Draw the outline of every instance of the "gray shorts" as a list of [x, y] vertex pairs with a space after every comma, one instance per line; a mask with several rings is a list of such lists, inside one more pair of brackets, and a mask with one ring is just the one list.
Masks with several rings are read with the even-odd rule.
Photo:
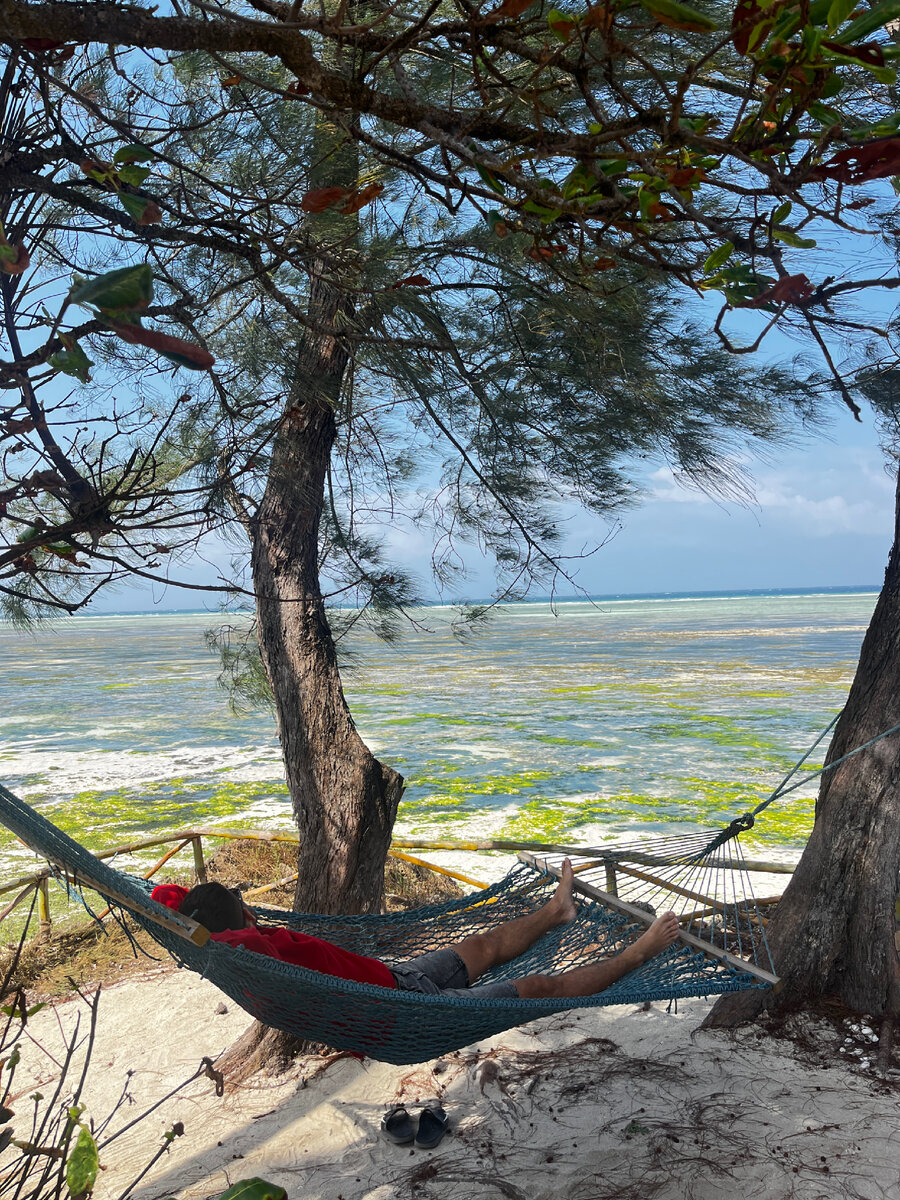
[[399, 990], [429, 994], [479, 998], [518, 998], [518, 993], [513, 982], [505, 981], [470, 986], [468, 972], [463, 961], [453, 948], [437, 950], [399, 964], [388, 964]]

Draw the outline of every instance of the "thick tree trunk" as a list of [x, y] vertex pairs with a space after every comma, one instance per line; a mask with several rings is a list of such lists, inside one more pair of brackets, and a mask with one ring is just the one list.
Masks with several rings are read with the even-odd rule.
[[[359, 737], [345, 699], [318, 577], [319, 531], [328, 467], [336, 429], [334, 411], [348, 359], [336, 336], [307, 337], [300, 349], [294, 392], [273, 445], [273, 458], [265, 494], [251, 526], [252, 564], [260, 651], [276, 702], [277, 722], [290, 794], [300, 836], [296, 910], [354, 914], [379, 909], [382, 898], [385, 862], [403, 783], [402, 776], [378, 761]], [[259, 1068], [280, 1071], [305, 1044], [256, 1024], [229, 1051], [225, 1068], [231, 1079], [245, 1078]], [[338, 328], [348, 314], [347, 293], [326, 281], [314, 283], [310, 306], [319, 323]]]
[[[319, 530], [327, 473], [336, 430], [334, 412], [348, 358], [336, 336], [307, 336], [299, 351], [295, 390], [275, 441], [267, 488], [252, 526], [252, 564], [261, 655], [275, 698], [279, 733], [292, 803], [300, 834], [299, 875], [294, 906], [305, 911], [358, 913], [377, 909], [382, 899], [384, 865], [402, 786], [401, 776], [375, 759], [358, 734], [344, 696], [318, 578]], [[345, 291], [327, 282], [315, 282], [310, 307], [319, 323], [338, 328], [351, 306]]]
[[[763, 1009], [791, 1008], [826, 994], [835, 995], [856, 1010], [878, 1016], [891, 1014], [898, 1001], [894, 915], [900, 865], [900, 731], [884, 739], [823, 776], [812, 835], [767, 932], [777, 968], [785, 984], [780, 995], [752, 992], [720, 998], [703, 1026], [731, 1026], [756, 1015]], [[894, 538], [883, 587], [865, 638], [855, 679], [826, 759], [830, 763], [900, 722], [900, 489], [898, 485]]]

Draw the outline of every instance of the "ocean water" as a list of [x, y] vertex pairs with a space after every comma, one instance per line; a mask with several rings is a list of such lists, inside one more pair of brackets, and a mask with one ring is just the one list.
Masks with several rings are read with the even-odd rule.
[[[857, 592], [642, 598], [504, 606], [484, 631], [460, 644], [451, 634], [449, 609], [419, 609], [419, 625], [392, 647], [364, 634], [356, 639], [344, 686], [361, 734], [374, 751], [408, 780], [396, 832], [416, 838], [501, 838], [589, 844], [619, 836], [725, 823], [765, 797], [842, 707], [877, 594]], [[158, 614], [78, 617], [26, 634], [0, 625], [0, 779], [93, 849], [111, 847], [142, 835], [200, 824], [252, 827], [292, 825], [273, 717], [267, 712], [234, 714], [217, 682], [218, 662], [202, 638], [217, 618], [210, 614]], [[797, 857], [810, 830], [815, 784], [772, 806], [744, 842], [745, 848]], [[11, 836], [0, 832], [0, 879], [35, 862]], [[809, 764], [822, 765], [824, 743]]]

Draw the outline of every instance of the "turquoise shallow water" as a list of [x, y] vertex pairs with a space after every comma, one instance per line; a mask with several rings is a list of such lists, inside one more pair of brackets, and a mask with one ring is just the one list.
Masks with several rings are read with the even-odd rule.
[[[363, 635], [354, 644], [358, 664], [345, 673], [346, 691], [362, 734], [375, 751], [408, 778], [397, 831], [419, 837], [498, 837], [592, 843], [639, 829], [725, 822], [766, 795], [836, 713], [846, 697], [875, 593], [628, 599], [590, 603], [526, 604], [504, 607], [485, 632], [462, 644], [452, 637], [446, 608], [419, 610], [420, 627], [391, 648]], [[93, 847], [112, 845], [145, 832], [196, 824], [289, 825], [290, 819], [273, 720], [268, 713], [234, 716], [216, 682], [218, 662], [204, 647], [203, 634], [216, 620], [209, 613], [77, 617], [31, 636], [0, 626], [0, 778]], [[774, 807], [752, 835], [766, 845], [796, 851], [809, 833], [813, 787]], [[0, 874], [28, 856], [11, 838], [0, 835]]]

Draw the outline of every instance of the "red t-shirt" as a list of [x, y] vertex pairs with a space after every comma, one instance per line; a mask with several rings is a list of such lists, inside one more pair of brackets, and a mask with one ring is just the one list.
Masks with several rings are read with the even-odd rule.
[[245, 949], [339, 978], [390, 988], [396, 988], [394, 977], [386, 965], [379, 960], [350, 952], [321, 939], [282, 927], [250, 927], [238, 930], [228, 930], [210, 935], [212, 940]]

